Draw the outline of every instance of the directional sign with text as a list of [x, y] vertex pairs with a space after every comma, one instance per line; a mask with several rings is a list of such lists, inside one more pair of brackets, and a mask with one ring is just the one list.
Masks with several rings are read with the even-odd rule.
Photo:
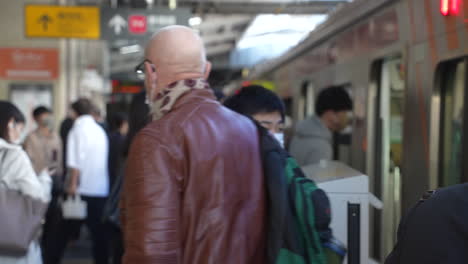
[[188, 25], [188, 19], [190, 18], [191, 14], [190, 10], [185, 8], [179, 8], [175, 10], [171, 10], [166, 8], [144, 9], [123, 9], [101, 8], [101, 29], [102, 39], [108, 40], [131, 39], [144, 39], [149, 37], [160, 28], [171, 25]]
[[10, 48], [0, 48], [0, 79], [39, 80], [52, 80], [58, 78], [59, 68], [59, 53], [57, 49], [39, 48], [20, 48], [12, 47]]
[[73, 7], [61, 6], [39, 5], [25, 5], [25, 29], [27, 37], [48, 37], [71, 38], [82, 38], [99, 39], [100, 35], [100, 12], [98, 7]]

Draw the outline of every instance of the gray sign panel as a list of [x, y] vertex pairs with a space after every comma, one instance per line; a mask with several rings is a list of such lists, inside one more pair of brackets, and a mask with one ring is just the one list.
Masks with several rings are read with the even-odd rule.
[[108, 41], [127, 40], [144, 40], [149, 38], [154, 32], [163, 27], [173, 25], [188, 25], [188, 21], [191, 16], [190, 9], [184, 8], [177, 8], [176, 10], [172, 10], [165, 8], [156, 7], [152, 9], [125, 9], [101, 8], [101, 38]]

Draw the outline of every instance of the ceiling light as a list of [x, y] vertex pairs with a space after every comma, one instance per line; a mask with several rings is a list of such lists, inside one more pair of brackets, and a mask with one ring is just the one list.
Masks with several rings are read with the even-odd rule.
[[193, 27], [193, 26], [197, 26], [201, 24], [202, 22], [202, 18], [200, 17], [193, 17], [189, 19], [189, 25]]
[[177, 8], [177, 0], [169, 0], [169, 7], [172, 11], [173, 10]]
[[139, 45], [132, 45], [130, 46], [125, 46], [120, 48], [120, 53], [123, 54], [127, 54], [140, 52], [141, 49]]

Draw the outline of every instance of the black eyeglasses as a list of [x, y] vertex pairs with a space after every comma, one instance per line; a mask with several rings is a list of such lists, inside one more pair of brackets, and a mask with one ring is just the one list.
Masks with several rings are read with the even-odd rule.
[[146, 62], [148, 62], [151, 66], [153, 72], [155, 72], [155, 69], [156, 71], [154, 64], [148, 59], [146, 59], [143, 61], [135, 67], [135, 72], [138, 74], [144, 74], [145, 72], [145, 67], [144, 67]]

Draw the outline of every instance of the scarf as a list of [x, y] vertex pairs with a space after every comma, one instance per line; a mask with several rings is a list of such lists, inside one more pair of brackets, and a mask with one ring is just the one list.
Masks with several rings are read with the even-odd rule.
[[171, 112], [174, 105], [180, 97], [193, 90], [202, 89], [209, 89], [210, 87], [206, 80], [199, 78], [201, 79], [188, 79], [175, 82], [169, 85], [157, 94], [155, 101], [152, 103], [151, 112], [153, 120], [158, 120], [170, 112]]

